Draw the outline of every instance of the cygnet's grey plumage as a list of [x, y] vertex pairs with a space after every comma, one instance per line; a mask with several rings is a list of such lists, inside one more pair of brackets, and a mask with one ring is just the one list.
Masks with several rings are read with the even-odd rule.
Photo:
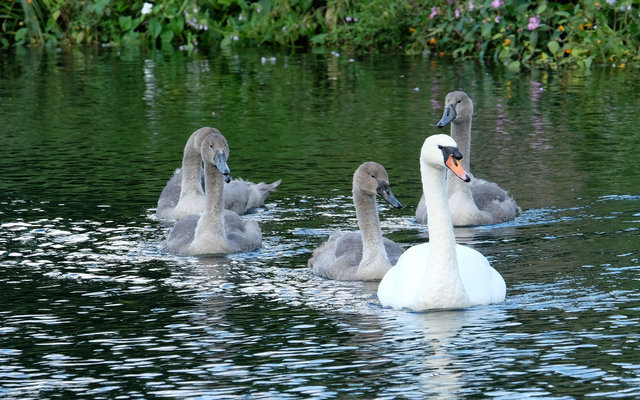
[[387, 172], [383, 166], [374, 162], [365, 162], [355, 171], [353, 179], [353, 199], [356, 210], [357, 223], [361, 231], [355, 232], [345, 232], [338, 230], [331, 234], [327, 242], [314, 250], [312, 258], [308, 261], [308, 265], [316, 275], [335, 280], [379, 280], [397, 261], [404, 250], [401, 246], [382, 236], [376, 202], [376, 193], [381, 196], [396, 208], [401, 208], [400, 204], [391, 191]]
[[249, 212], [265, 205], [266, 197], [276, 189], [281, 183], [281, 179], [269, 184], [263, 182], [255, 183], [239, 179], [235, 179], [225, 185], [224, 205], [226, 209], [231, 210], [241, 215]]
[[[453, 226], [465, 226], [498, 223], [511, 220], [520, 214], [521, 210], [511, 195], [496, 184], [482, 179], [474, 178], [468, 183], [450, 176], [448, 180], [448, 199]], [[463, 166], [468, 172], [470, 164], [471, 132], [473, 109], [473, 102], [464, 91], [455, 91], [446, 95], [444, 115], [436, 126], [443, 127], [451, 122], [451, 135], [458, 144], [460, 152], [464, 156], [461, 160]], [[416, 210], [416, 220], [420, 223], [427, 224], [427, 212], [423, 195]]]
[[174, 253], [186, 255], [225, 254], [241, 251], [250, 251], [261, 247], [261, 231], [256, 221], [243, 219], [235, 212], [224, 209], [223, 202], [225, 186], [225, 182], [230, 180], [227, 162], [229, 151], [226, 139], [220, 133], [211, 133], [201, 143], [201, 156], [204, 163], [206, 200], [203, 213], [199, 215], [188, 215], [178, 220], [166, 241], [167, 249]]
[[201, 180], [202, 158], [200, 152], [202, 141], [209, 135], [213, 133], [220, 133], [216, 128], [204, 127], [195, 131], [189, 138], [184, 148], [183, 154], [182, 167], [176, 171], [163, 190], [159, 198], [156, 212], [157, 218], [173, 220], [181, 218], [187, 215], [201, 213], [204, 207], [205, 200], [204, 191]]
[[[166, 185], [159, 197], [156, 214], [159, 219], [173, 220], [178, 219], [186, 215], [201, 213], [204, 207], [204, 172], [200, 152], [200, 144], [205, 137], [212, 133], [220, 133], [216, 128], [205, 127], [196, 131], [190, 136], [184, 149], [182, 167], [175, 170], [173, 175]], [[224, 198], [225, 208], [234, 211], [240, 215], [245, 214], [265, 205], [266, 197], [280, 185], [281, 179], [269, 184], [262, 182], [256, 184], [242, 179], [235, 179], [226, 184]]]

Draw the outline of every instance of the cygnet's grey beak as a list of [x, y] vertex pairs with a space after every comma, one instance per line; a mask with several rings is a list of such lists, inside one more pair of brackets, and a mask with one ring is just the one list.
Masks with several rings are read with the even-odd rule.
[[445, 108], [443, 116], [439, 122], [437, 123], [437, 127], [443, 127], [447, 125], [456, 118], [457, 114], [456, 113], [455, 107], [455, 103], [451, 104]]
[[220, 173], [224, 175], [224, 179], [227, 184], [231, 181], [230, 170], [227, 164], [227, 160], [225, 154], [220, 151], [216, 151], [213, 158], [213, 161]]
[[377, 193], [393, 206], [395, 208], [402, 208], [402, 204], [398, 201], [391, 190], [390, 185], [386, 182], [378, 180], [378, 184]]

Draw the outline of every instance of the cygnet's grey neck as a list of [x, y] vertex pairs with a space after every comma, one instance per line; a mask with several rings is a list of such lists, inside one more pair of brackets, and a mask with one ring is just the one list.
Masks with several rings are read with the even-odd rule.
[[205, 162], [205, 188], [206, 200], [204, 212], [201, 217], [201, 221], [198, 225], [199, 230], [202, 226], [223, 238], [225, 236], [224, 221], [224, 177], [213, 163], [209, 162]]
[[188, 193], [195, 193], [202, 194], [202, 191], [200, 183], [200, 170], [202, 163], [202, 159], [200, 154], [191, 143], [193, 139], [190, 138], [183, 154], [181, 184], [181, 197]]
[[456, 141], [459, 150], [463, 156], [461, 160], [463, 168], [468, 171], [470, 170], [470, 159], [471, 137], [471, 126], [472, 122], [470, 117], [463, 120], [454, 120], [451, 124], [451, 136]]
[[377, 209], [376, 200], [375, 195], [366, 194], [359, 190], [353, 190], [353, 199], [356, 211], [357, 222], [362, 235], [363, 243], [363, 255], [361, 265], [366, 261], [375, 256], [381, 252], [386, 256]]

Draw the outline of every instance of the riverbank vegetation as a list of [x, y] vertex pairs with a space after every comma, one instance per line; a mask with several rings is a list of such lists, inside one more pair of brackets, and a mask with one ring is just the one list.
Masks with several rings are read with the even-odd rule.
[[427, 2], [415, 0], [159, 0], [18, 0], [0, 0], [0, 46], [5, 52], [20, 46], [46, 46], [60, 48], [91, 46], [160, 48], [199, 51], [222, 48], [268, 46], [295, 51], [300, 50], [333, 51], [356, 55], [373, 51], [393, 51], [437, 57], [473, 58], [488, 64], [502, 64], [513, 70], [535, 67], [589, 67], [596, 65], [626, 68], [640, 66], [640, 8], [630, 0], [574, 1], [485, 0], [440, 0]]

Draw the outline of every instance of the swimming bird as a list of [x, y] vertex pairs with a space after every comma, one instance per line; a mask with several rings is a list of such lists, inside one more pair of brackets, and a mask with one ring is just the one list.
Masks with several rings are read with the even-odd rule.
[[[463, 226], [489, 224], [510, 221], [520, 214], [521, 210], [511, 195], [496, 184], [482, 179], [475, 178], [469, 183], [454, 179], [449, 179], [448, 195], [453, 226]], [[442, 119], [437, 123], [437, 127], [443, 127], [451, 123], [451, 135], [458, 144], [460, 151], [463, 156], [462, 165], [466, 170], [470, 170], [471, 129], [473, 110], [473, 102], [464, 91], [455, 91], [448, 94], [445, 99], [445, 109]], [[427, 213], [423, 196], [416, 210], [416, 220], [420, 223], [427, 223]]]
[[157, 217], [161, 219], [178, 219], [186, 215], [201, 213], [204, 208], [205, 199], [204, 194], [204, 189], [201, 182], [201, 170], [202, 160], [200, 152], [201, 144], [204, 138], [213, 133], [220, 133], [216, 128], [204, 127], [195, 131], [189, 138], [184, 148], [182, 164], [181, 168], [176, 170], [161, 193], [158, 202], [156, 213]]
[[[182, 167], [176, 170], [164, 188], [158, 200], [156, 214], [159, 219], [172, 220], [178, 219], [186, 215], [201, 213], [204, 208], [205, 200], [202, 163], [200, 152], [200, 145], [203, 139], [212, 133], [220, 133], [216, 128], [204, 127], [195, 131], [189, 138], [184, 149]], [[225, 207], [241, 215], [250, 212], [256, 208], [263, 207], [267, 196], [274, 191], [280, 185], [281, 179], [269, 184], [263, 182], [255, 183], [239, 179], [235, 179], [226, 184], [224, 201]]]
[[206, 199], [203, 213], [184, 216], [176, 222], [166, 241], [166, 246], [170, 252], [184, 255], [225, 254], [241, 251], [250, 251], [261, 247], [262, 236], [260, 228], [255, 220], [244, 220], [235, 212], [224, 209], [223, 203], [225, 183], [230, 181], [230, 172], [227, 162], [229, 150], [225, 137], [219, 133], [212, 133], [202, 140], [200, 150], [201, 158], [204, 162], [205, 184]]
[[506, 294], [506, 286], [503, 278], [489, 263], [481, 253], [468, 247], [456, 244], [447, 195], [447, 169], [457, 176], [452, 178], [469, 182], [471, 178], [460, 162], [463, 157], [454, 139], [447, 135], [440, 134], [428, 137], [422, 147], [420, 157], [421, 177], [428, 215], [429, 242], [411, 247], [400, 257], [396, 265], [385, 274], [378, 287], [378, 296], [382, 306], [415, 311], [421, 311], [435, 309], [455, 309], [504, 302]]
[[359, 231], [355, 232], [345, 232], [338, 230], [332, 233], [327, 242], [314, 250], [312, 258], [308, 262], [308, 266], [315, 274], [326, 278], [338, 280], [379, 280], [391, 267], [404, 251], [402, 247], [390, 240], [382, 236], [376, 202], [376, 195], [379, 195], [396, 208], [401, 208], [401, 204], [395, 197], [391, 190], [387, 172], [383, 166], [374, 162], [365, 162], [357, 168], [354, 174], [352, 191]]

